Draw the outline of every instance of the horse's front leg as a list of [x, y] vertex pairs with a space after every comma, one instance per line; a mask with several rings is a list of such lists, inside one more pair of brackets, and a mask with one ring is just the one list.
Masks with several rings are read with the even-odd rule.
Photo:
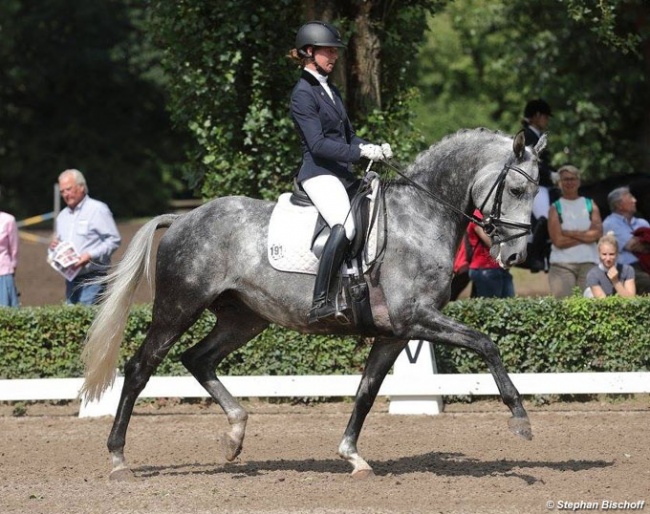
[[484, 334], [468, 327], [442, 314], [436, 310], [432, 309], [424, 315], [418, 316], [416, 322], [403, 330], [410, 339], [422, 339], [437, 343], [441, 343], [466, 348], [475, 352], [486, 362], [499, 390], [502, 400], [512, 413], [512, 417], [509, 421], [509, 427], [512, 432], [527, 440], [532, 440], [532, 430], [527, 413], [523, 406], [521, 396], [511, 380], [502, 362], [498, 348], [494, 342]]
[[373, 405], [384, 378], [392, 366], [399, 354], [407, 344], [409, 340], [401, 340], [376, 338], [366, 362], [365, 368], [355, 398], [353, 410], [338, 450], [339, 456], [347, 460], [353, 466], [352, 477], [363, 478], [373, 475], [372, 467], [357, 453], [357, 442], [365, 419]]

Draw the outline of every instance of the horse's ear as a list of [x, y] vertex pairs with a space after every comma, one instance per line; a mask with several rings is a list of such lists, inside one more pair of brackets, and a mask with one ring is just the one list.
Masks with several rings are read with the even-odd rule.
[[522, 130], [515, 135], [513, 143], [513, 151], [518, 160], [520, 161], [523, 159], [525, 152], [525, 140], [524, 131]]
[[547, 134], [545, 133], [543, 134], [542, 134], [534, 148], [534, 153], [538, 156], [546, 146], [547, 142]]

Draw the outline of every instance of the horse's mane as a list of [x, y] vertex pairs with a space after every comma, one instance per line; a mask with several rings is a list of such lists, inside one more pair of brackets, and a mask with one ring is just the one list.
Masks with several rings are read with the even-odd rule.
[[[498, 130], [493, 130], [483, 127], [471, 129], [460, 129], [454, 133], [446, 135], [440, 140], [434, 143], [426, 149], [420, 152], [412, 163], [402, 171], [405, 175], [412, 177], [425, 170], [429, 175], [435, 175], [442, 170], [446, 168], [447, 161], [452, 152], [461, 148], [461, 144], [466, 147], [466, 139], [474, 137], [477, 145], [483, 146], [492, 142], [505, 142], [505, 138], [512, 140], [513, 136]], [[400, 177], [384, 180], [384, 187], [391, 187], [408, 184], [406, 180]], [[476, 159], [480, 157], [477, 152], [473, 152], [469, 157]], [[511, 149], [511, 145], [503, 148]]]

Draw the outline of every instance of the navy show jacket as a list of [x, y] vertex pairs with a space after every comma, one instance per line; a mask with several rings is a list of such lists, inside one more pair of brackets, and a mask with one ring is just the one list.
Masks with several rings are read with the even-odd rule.
[[298, 182], [320, 175], [332, 174], [338, 177], [346, 187], [352, 184], [356, 179], [352, 171], [351, 163], [359, 161], [361, 157], [359, 145], [368, 143], [355, 134], [345, 109], [341, 95], [337, 88], [329, 84], [334, 97], [334, 102], [315, 76], [303, 69], [301, 77], [294, 87], [291, 96], [290, 108], [291, 116], [300, 134], [303, 159], [297, 178]]

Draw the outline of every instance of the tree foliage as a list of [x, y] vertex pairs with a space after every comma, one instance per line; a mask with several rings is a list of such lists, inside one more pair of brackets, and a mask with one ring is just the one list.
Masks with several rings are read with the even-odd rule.
[[410, 0], [397, 4], [388, 0], [304, 2], [297, 0], [277, 0], [273, 2], [259, 2], [252, 0], [189, 0], [170, 2], [160, 0], [152, 4], [153, 17], [151, 27], [164, 54], [164, 66], [170, 78], [171, 111], [176, 122], [190, 130], [198, 144], [192, 151], [189, 175], [206, 197], [234, 193], [271, 199], [290, 186], [290, 179], [300, 163], [299, 142], [289, 114], [289, 96], [300, 71], [287, 58], [299, 26], [312, 19], [324, 19], [335, 23], [349, 41], [348, 52], [340, 61], [334, 81], [345, 90], [349, 113], [360, 136], [376, 141], [389, 141], [407, 153], [418, 145], [409, 127], [415, 77], [413, 70], [417, 48], [426, 29], [425, 14], [443, 2], [435, 0]]
[[649, 26], [641, 21], [650, 14], [647, 3], [629, 1], [547, 0], [520, 0], [495, 2], [484, 0], [457, 0], [448, 6], [442, 14], [431, 19], [429, 39], [420, 56], [421, 87], [425, 101], [420, 110], [421, 125], [437, 137], [461, 127], [482, 125], [514, 133], [518, 129], [523, 107], [528, 99], [542, 96], [552, 105], [555, 114], [550, 125], [550, 147], [555, 165], [571, 162], [583, 169], [588, 177], [598, 178], [617, 173], [647, 170], [650, 163], [648, 144], [650, 137], [650, 102], [647, 92], [650, 77]]
[[[270, 199], [286, 188], [301, 159], [297, 137], [288, 114], [288, 97], [299, 72], [286, 57], [299, 25], [311, 19], [326, 19], [338, 25], [349, 44], [336, 67], [334, 82], [343, 89], [351, 119], [360, 135], [375, 142], [390, 141], [401, 161], [408, 159], [423, 147], [460, 128], [483, 126], [516, 132], [525, 100], [542, 95], [554, 106], [550, 145], [556, 166], [570, 160], [594, 178], [619, 172], [647, 170], [650, 164], [650, 97], [646, 94], [650, 75], [650, 4], [643, 0], [402, 0], [278, 0], [269, 3], [250, 0], [152, 0], [145, 4], [131, 0], [99, 0], [92, 2], [65, 0], [5, 0], [0, 3], [0, 179], [4, 192], [2, 208], [21, 217], [51, 210], [53, 185], [60, 170], [75, 166], [87, 174], [92, 194], [109, 203], [117, 216], [149, 215], [164, 210], [169, 196], [184, 188], [179, 169], [187, 146], [190, 158], [184, 169], [192, 187], [209, 196], [238, 193]], [[166, 103], [179, 130], [172, 132]], [[413, 129], [416, 111], [423, 136]]]
[[164, 107], [165, 99], [156, 50], [149, 45], [142, 29], [146, 12], [137, 2], [105, 0], [82, 2], [71, 0], [8, 0], [0, 4], [0, 172], [4, 193], [3, 208], [19, 216], [32, 215], [52, 210], [53, 186], [62, 170], [73, 166], [86, 174], [92, 195], [107, 202], [117, 216], [135, 216], [155, 213], [165, 208], [169, 197], [179, 185], [180, 172], [176, 170], [176, 162], [183, 157], [182, 138], [171, 130], [171, 125]]

